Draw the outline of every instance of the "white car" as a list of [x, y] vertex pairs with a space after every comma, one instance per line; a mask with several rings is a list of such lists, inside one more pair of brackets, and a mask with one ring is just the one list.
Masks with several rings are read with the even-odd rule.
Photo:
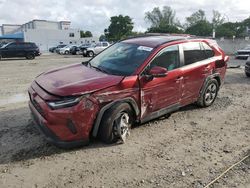
[[70, 52], [70, 48], [72, 48], [74, 46], [78, 47], [76, 46], [78, 45], [68, 45], [64, 47], [59, 50], [59, 54], [69, 54]]
[[87, 49], [83, 51], [83, 56], [87, 56], [92, 57], [97, 54], [104, 50], [105, 49], [110, 46], [110, 43], [106, 42], [101, 42], [97, 43], [97, 44], [87, 48]]

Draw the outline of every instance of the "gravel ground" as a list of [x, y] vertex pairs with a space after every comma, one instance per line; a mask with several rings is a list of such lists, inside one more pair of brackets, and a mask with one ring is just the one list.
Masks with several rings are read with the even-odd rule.
[[[126, 144], [105, 145], [94, 139], [88, 146], [72, 150], [61, 150], [47, 143], [44, 138], [37, 130], [31, 120], [29, 110], [27, 106], [27, 89], [34, 77], [44, 71], [56, 67], [83, 61], [81, 56], [65, 56], [49, 55], [39, 57], [34, 60], [13, 59], [0, 61], [0, 166], [0, 187], [22, 187], [26, 188], [31, 187], [176, 187], [203, 187], [217, 177], [233, 164], [250, 154], [250, 79], [245, 76], [242, 67], [228, 69], [224, 86], [221, 90], [215, 103], [210, 108], [199, 108], [194, 105], [190, 105], [174, 113], [168, 118], [162, 118], [134, 128], [131, 135]], [[250, 157], [237, 165], [210, 187], [250, 187]], [[231, 66], [244, 65], [244, 61], [234, 60], [233, 57], [229, 64]]]

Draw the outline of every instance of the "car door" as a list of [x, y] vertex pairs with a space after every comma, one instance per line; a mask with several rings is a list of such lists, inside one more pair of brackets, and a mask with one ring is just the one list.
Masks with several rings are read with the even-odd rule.
[[[162, 115], [160, 114], [166, 112], [165, 110], [178, 106], [178, 104], [180, 97], [180, 93], [181, 73], [179, 69], [180, 63], [179, 45], [175, 45], [173, 46], [167, 47], [160, 51], [151, 62], [149, 66], [144, 71], [140, 79], [141, 91], [141, 119], [151, 119], [155, 116]], [[168, 69], [167, 76], [158, 78], [154, 78], [149, 80], [147, 73], [153, 66], [159, 66]]]
[[212, 68], [213, 68], [211, 64], [211, 59], [207, 58], [205, 51], [206, 50], [203, 50], [201, 45], [200, 42], [186, 42], [188, 43], [183, 43], [180, 47], [183, 52], [183, 56], [184, 61], [182, 66], [181, 68], [183, 79], [181, 98], [181, 104], [184, 105], [191, 103], [196, 101], [199, 95], [199, 93], [204, 82], [206, 77], [211, 74]]
[[97, 54], [101, 52], [104, 48], [103, 49], [103, 44], [102, 43], [98, 43], [95, 47], [94, 50], [95, 48], [95, 54]]
[[27, 54], [29, 49], [29, 44], [21, 43], [17, 43], [16, 46], [15, 53], [15, 57], [25, 57], [26, 56], [26, 52]]
[[17, 57], [16, 54], [16, 43], [12, 43], [8, 45], [5, 50], [5, 57]]

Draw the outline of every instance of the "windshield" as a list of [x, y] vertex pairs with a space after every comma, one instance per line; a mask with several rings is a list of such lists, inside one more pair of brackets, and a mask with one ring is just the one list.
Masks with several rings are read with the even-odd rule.
[[6, 43], [8, 44], [5, 44], [2, 46], [0, 48], [4, 48], [10, 44], [11, 43]]
[[135, 71], [145, 60], [148, 57], [152, 50], [152, 48], [144, 46], [140, 46], [136, 44], [132, 44], [121, 42], [120, 42], [113, 45], [95, 57], [89, 62], [92, 67], [95, 67], [109, 74], [125, 76], [128, 76], [135, 72]]

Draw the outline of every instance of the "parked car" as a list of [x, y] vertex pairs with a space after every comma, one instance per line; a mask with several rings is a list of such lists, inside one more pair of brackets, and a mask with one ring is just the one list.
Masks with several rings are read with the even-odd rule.
[[40, 56], [41, 54], [39, 49], [36, 45], [35, 43], [25, 42], [12, 42], [7, 44], [6, 44], [1, 47], [0, 50], [0, 59], [3, 58], [20, 57], [26, 57], [26, 59], [33, 59], [37, 56]]
[[250, 45], [249, 45], [244, 48], [237, 51], [235, 56], [237, 57], [235, 58], [242, 59], [247, 59], [249, 57], [250, 53]]
[[72, 50], [72, 54], [74, 55], [75, 54], [82, 54], [83, 56], [84, 51], [86, 53], [87, 48], [92, 46], [92, 44], [90, 43], [85, 43], [87, 44], [83, 44], [79, 46], [79, 47]]
[[58, 54], [60, 53], [60, 49], [66, 47], [67, 45], [65, 43], [64, 45], [60, 45], [62, 46], [56, 48], [54, 51], [55, 52]]
[[87, 49], [83, 51], [83, 56], [85, 57], [89, 56], [90, 57], [94, 57], [92, 56], [96, 55], [111, 45], [107, 42], [100, 42], [98, 43], [97, 44], [87, 48]]
[[116, 43], [87, 62], [72, 65], [52, 70], [39, 75], [31, 85], [28, 91], [30, 98], [29, 106], [33, 115], [34, 119], [38, 126], [44, 133], [49, 141], [60, 147], [73, 147], [88, 143], [91, 136], [98, 137], [105, 143], [112, 143], [120, 140], [124, 142], [128, 136], [131, 127], [135, 122], [140, 123], [146, 122], [177, 110], [182, 107], [192, 103], [196, 103], [202, 107], [207, 107], [213, 104], [217, 96], [219, 90], [223, 83], [227, 65], [228, 58], [215, 41], [208, 39], [203, 39], [179, 36], [149, 36], [127, 39]]
[[70, 54], [75, 55], [82, 54], [81, 50], [79, 46], [72, 46], [70, 49], [70, 53], [69, 51]]
[[61, 54], [69, 54], [70, 53], [70, 49], [73, 47], [77, 47], [77, 45], [68, 45], [62, 48], [60, 48], [59, 53], [59, 54], [63, 55]]
[[65, 44], [62, 44], [58, 45], [59, 46], [49, 48], [49, 51], [53, 53], [57, 51], [55, 50], [58, 49], [62, 48], [66, 46]]
[[87, 48], [91, 46], [91, 44], [89, 43], [85, 44], [83, 44], [79, 46], [72, 46], [70, 49], [70, 54], [75, 55], [83, 54], [83, 51], [87, 49]]
[[246, 62], [245, 69], [245, 73], [247, 77], [250, 77], [250, 56], [249, 56]]

